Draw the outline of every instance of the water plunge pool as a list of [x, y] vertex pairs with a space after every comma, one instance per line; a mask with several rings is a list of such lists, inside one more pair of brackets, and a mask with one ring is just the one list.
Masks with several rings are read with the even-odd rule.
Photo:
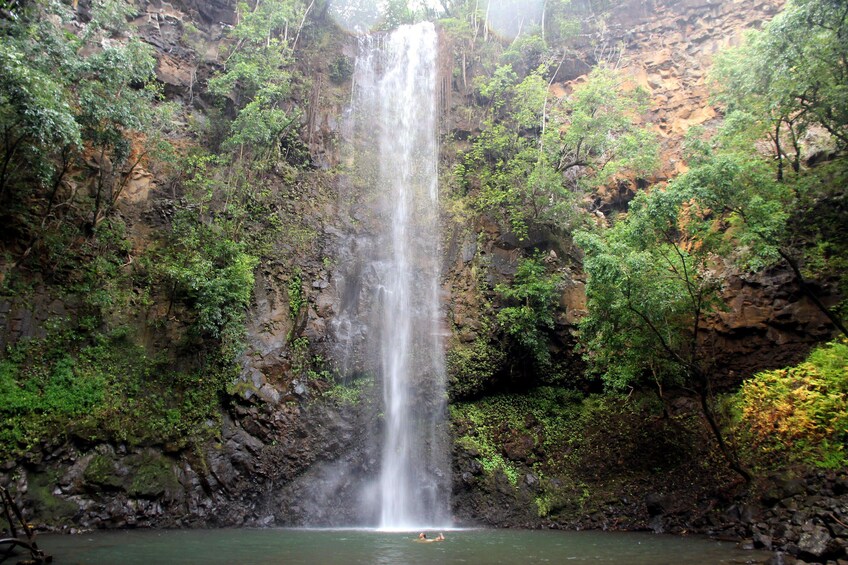
[[[707, 565], [767, 562], [771, 553], [739, 550], [730, 542], [721, 542], [699, 537], [680, 537], [642, 533], [623, 533], [477, 529], [445, 531], [446, 541], [436, 543], [418, 543], [413, 540], [417, 533], [388, 533], [369, 530], [231, 529], [215, 530], [138, 530], [90, 533], [78, 535], [43, 535], [38, 538], [39, 546], [54, 557], [54, 562], [63, 565], [144, 564], [244, 564], [248, 565], [421, 564], [466, 564], [599, 563], [629, 565]], [[430, 538], [439, 532], [428, 532]]]

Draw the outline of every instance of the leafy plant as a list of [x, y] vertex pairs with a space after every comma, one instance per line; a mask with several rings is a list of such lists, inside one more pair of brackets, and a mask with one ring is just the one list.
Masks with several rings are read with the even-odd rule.
[[562, 278], [556, 274], [549, 275], [541, 257], [537, 256], [520, 260], [515, 276], [511, 284], [498, 284], [495, 289], [509, 305], [500, 309], [497, 315], [498, 324], [506, 334], [514, 338], [529, 359], [534, 363], [538, 371], [548, 369], [551, 362], [549, 347], [550, 339], [549, 334], [554, 328], [555, 323], [554, 314], [558, 299], [557, 290]]
[[618, 175], [646, 175], [657, 166], [657, 146], [653, 134], [638, 125], [638, 114], [645, 108], [646, 96], [638, 89], [628, 92], [623, 89], [623, 77], [615, 71], [602, 67], [595, 68], [568, 98], [551, 99], [544, 76], [549, 70], [544, 64], [521, 80], [511, 65], [502, 65], [496, 69], [490, 78], [478, 81], [478, 93], [489, 104], [481, 132], [455, 170], [457, 184], [469, 192], [478, 210], [504, 219], [519, 238], [526, 238], [529, 224], [539, 224], [560, 228], [570, 225], [575, 217], [576, 196], [583, 190], [603, 185]]
[[449, 391], [452, 397], [462, 399], [476, 396], [485, 390], [486, 386], [491, 383], [497, 373], [502, 367], [506, 359], [506, 353], [497, 343], [490, 343], [483, 337], [479, 337], [469, 344], [458, 344], [449, 350], [446, 357], [447, 373], [450, 377]]
[[769, 138], [778, 165], [777, 178], [783, 178], [784, 162], [787, 158], [796, 173], [800, 168], [804, 136], [814, 125], [824, 128], [840, 148], [848, 146], [848, 102], [845, 85], [848, 80], [844, 63], [848, 54], [848, 48], [844, 41], [848, 26], [843, 7], [838, 1], [794, 0], [787, 4], [782, 12], [760, 30], [748, 32], [744, 45], [724, 52], [718, 59], [714, 80], [718, 100], [732, 112], [738, 112], [749, 117], [748, 126], [756, 133]]
[[23, 452], [60, 441], [70, 435], [89, 440], [119, 441], [134, 444], [166, 444], [172, 449], [180, 449], [209, 438], [217, 431], [219, 396], [229, 375], [212, 364], [195, 371], [175, 371], [161, 358], [151, 358], [124, 330], [104, 334], [86, 327], [55, 321], [46, 338], [23, 341], [12, 347], [0, 363], [0, 460], [22, 456]]
[[589, 314], [580, 323], [581, 341], [586, 349], [586, 359], [612, 389], [620, 389], [652, 383], [661, 391], [665, 383], [696, 389], [705, 419], [729, 465], [745, 479], [750, 481], [750, 476], [730, 444], [726, 442], [712, 406], [711, 387], [711, 354], [701, 338], [706, 317], [722, 308], [720, 281], [711, 269], [712, 251], [708, 245], [691, 245], [700, 224], [691, 225], [682, 220], [690, 197], [672, 187], [666, 190], [659, 189], [638, 195], [631, 203], [627, 217], [610, 228], [577, 233], [575, 241], [585, 252], [584, 268], [589, 276], [586, 287]]
[[214, 229], [203, 225], [182, 224], [175, 232], [176, 239], [165, 249], [164, 262], [158, 267], [166, 278], [171, 281], [177, 294], [189, 302], [197, 314], [196, 327], [198, 331], [214, 338], [219, 338], [228, 334], [228, 329], [243, 326], [244, 314], [252, 296], [254, 277], [253, 271], [258, 263], [257, 258], [247, 253], [244, 245], [220, 236]]
[[246, 3], [238, 4], [239, 22], [231, 31], [232, 44], [222, 71], [211, 78], [208, 85], [210, 93], [233, 102], [237, 113], [223, 147], [235, 153], [237, 159], [244, 159], [246, 150], [255, 160], [272, 161], [280, 155], [285, 134], [299, 122], [298, 113], [286, 111], [286, 102], [291, 92], [292, 74], [290, 70], [293, 38], [287, 31], [302, 20], [304, 7], [298, 0], [270, 0], [256, 3], [252, 8]]
[[734, 402], [741, 414], [740, 426], [750, 439], [753, 456], [771, 466], [783, 467], [787, 461], [799, 461], [829, 468], [844, 468], [848, 463], [848, 452], [844, 449], [848, 442], [848, 345], [842, 342], [832, 342], [815, 349], [802, 364], [784, 369], [761, 372], [745, 382], [734, 398]]

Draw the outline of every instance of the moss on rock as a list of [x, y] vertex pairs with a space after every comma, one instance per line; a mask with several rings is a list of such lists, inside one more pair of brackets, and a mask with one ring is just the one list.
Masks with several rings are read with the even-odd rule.
[[138, 456], [132, 461], [134, 470], [127, 492], [130, 496], [144, 498], [157, 498], [164, 495], [170, 497], [179, 489], [179, 483], [173, 465], [167, 458], [157, 454], [149, 453]]
[[49, 471], [51, 472], [31, 474], [28, 478], [28, 498], [32, 506], [33, 516], [33, 521], [40, 523], [45, 523], [53, 525], [68, 524], [78, 512], [79, 508], [75, 503], [59, 497], [54, 494], [54, 490], [58, 482], [58, 471]]

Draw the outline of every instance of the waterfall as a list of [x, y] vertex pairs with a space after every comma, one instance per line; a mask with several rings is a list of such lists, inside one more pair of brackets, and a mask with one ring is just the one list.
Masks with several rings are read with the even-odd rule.
[[382, 410], [378, 436], [381, 440], [379, 477], [369, 491], [377, 523], [381, 529], [406, 530], [449, 524], [448, 498], [450, 473], [446, 443], [444, 355], [439, 304], [440, 252], [437, 165], [438, 152], [436, 95], [437, 73], [437, 34], [431, 22], [401, 27], [390, 34], [362, 38], [355, 71], [352, 110], [357, 125], [355, 167], [363, 192], [356, 203], [369, 206], [371, 244], [360, 244], [362, 251], [355, 260], [367, 263], [356, 270], [369, 281], [356, 283], [372, 294], [366, 300], [371, 311], [367, 322], [343, 320], [345, 325], [367, 327], [364, 347], [382, 386]]

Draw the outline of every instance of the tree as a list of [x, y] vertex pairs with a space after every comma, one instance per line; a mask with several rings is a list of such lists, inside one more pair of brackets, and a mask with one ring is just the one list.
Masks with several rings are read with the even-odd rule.
[[529, 224], [543, 224], [563, 228], [573, 216], [577, 196], [583, 191], [608, 183], [618, 175], [644, 176], [656, 167], [657, 145], [653, 134], [639, 125], [638, 114], [645, 109], [646, 97], [640, 89], [626, 91], [621, 73], [605, 67], [596, 68], [565, 100], [550, 100], [548, 91], [550, 84], [544, 77], [548, 67], [541, 67], [520, 81], [509, 64], [498, 68], [489, 80], [480, 82], [479, 93], [490, 104], [479, 135], [457, 171], [463, 186], [477, 190], [477, 206], [481, 211], [502, 215], [519, 238], [525, 236]]
[[729, 259], [742, 268], [754, 272], [783, 261], [790, 267], [800, 288], [837, 329], [847, 336], [846, 327], [838, 312], [824, 304], [803, 273], [802, 264], [806, 247], [824, 242], [818, 234], [818, 241], [810, 241], [793, 233], [791, 221], [793, 215], [810, 208], [823, 193], [822, 187], [829, 183], [810, 173], [790, 181], [776, 179], [773, 166], [751, 150], [750, 146], [739, 142], [737, 129], [731, 126], [730, 132], [721, 132], [714, 141], [714, 146], [698, 142], [698, 150], [690, 154], [691, 169], [673, 181], [669, 189], [687, 202], [685, 216], [692, 236], [696, 242]]
[[97, 160], [98, 166], [91, 226], [96, 226], [116, 202], [132, 172], [145, 156], [145, 152], [139, 147], [134, 147], [129, 132], [144, 132], [152, 121], [154, 88], [148, 85], [154, 80], [155, 61], [150, 47], [137, 40], [132, 40], [123, 46], [106, 48], [79, 62], [74, 72], [75, 92], [79, 107], [77, 119], [81, 126], [84, 137], [98, 154]]
[[223, 148], [235, 152], [240, 160], [247, 150], [256, 160], [266, 160], [277, 157], [283, 149], [286, 135], [298, 125], [299, 113], [287, 111], [286, 105], [291, 92], [292, 74], [289, 68], [292, 62], [292, 44], [295, 38], [294, 26], [304, 19], [304, 8], [298, 0], [257, 0], [252, 9], [246, 2], [238, 5], [239, 22], [231, 32], [231, 46], [222, 71], [211, 78], [208, 85], [210, 92], [232, 103], [236, 116], [230, 127], [229, 135]]
[[34, 173], [39, 181], [46, 184], [52, 180], [52, 157], [56, 148], [62, 149], [79, 147], [81, 143], [81, 133], [66, 93], [49, 70], [32, 64], [30, 44], [22, 38], [14, 37], [0, 43], [0, 71], [4, 78], [0, 83], [0, 127], [2, 131], [2, 157], [0, 161], [0, 201], [2, 201], [9, 186], [15, 183], [21, 176]]
[[516, 340], [522, 353], [534, 366], [538, 372], [543, 373], [550, 369], [551, 357], [549, 349], [550, 339], [549, 333], [555, 328], [554, 312], [557, 304], [557, 290], [562, 278], [556, 274], [548, 275], [540, 256], [521, 259], [511, 285], [499, 284], [495, 289], [509, 304], [498, 311], [497, 320], [504, 332]]
[[711, 267], [714, 257], [708, 248], [695, 244], [686, 223], [681, 221], [688, 196], [679, 191], [657, 189], [648, 194], [643, 192], [632, 201], [627, 217], [610, 228], [579, 232], [574, 240], [586, 252], [584, 267], [588, 276], [586, 288], [589, 314], [580, 323], [581, 341], [586, 351], [586, 358], [610, 388], [619, 389], [642, 385], [652, 380], [659, 388], [671, 384], [693, 389], [697, 394], [705, 420], [729, 466], [748, 482], [751, 476], [724, 437], [711, 406], [712, 389], [710, 378], [712, 363], [703, 329], [705, 318], [721, 307], [720, 283]]
[[[825, 195], [823, 189], [833, 181], [817, 179], [815, 174], [801, 174], [806, 134], [818, 128], [827, 132], [838, 152], [848, 147], [848, 6], [837, 0], [794, 0], [761, 31], [750, 32], [742, 46], [727, 51], [718, 58], [713, 78], [717, 99], [728, 111], [723, 130], [696, 162], [696, 169], [680, 180], [697, 190], [701, 207], [711, 209], [717, 217], [734, 226], [734, 230], [723, 230], [728, 238], [742, 242], [747, 249], [756, 251], [759, 268], [783, 259], [792, 270], [801, 289], [843, 334], [848, 334], [840, 315], [822, 302], [804, 274], [804, 250], [813, 243], [831, 245], [828, 241], [798, 242], [788, 228], [792, 210], [807, 208]], [[786, 186], [776, 185], [761, 177], [755, 182], [742, 182], [739, 189], [734, 187], [735, 179], [751, 169], [745, 160], [761, 161], [749, 148], [764, 136], [769, 140], [777, 166], [775, 177]], [[788, 160], [795, 177], [787, 178], [784, 163]], [[757, 208], [770, 211], [770, 217]]]
[[564, 127], [560, 130], [551, 127], [552, 141], [547, 143], [556, 158], [556, 169], [564, 173], [576, 168], [584, 185], [594, 187], [608, 183], [614, 177], [621, 174], [646, 175], [656, 168], [658, 161], [658, 148], [654, 135], [639, 123], [638, 115], [647, 109], [648, 96], [640, 87], [627, 91], [622, 74], [606, 66], [598, 66], [587, 76], [586, 81], [575, 88], [574, 93], [566, 102], [564, 110]]
[[[0, 62], [4, 78], [0, 87], [0, 201], [5, 222], [27, 245], [12, 265], [19, 265], [44, 238], [49, 230], [62, 225], [68, 215], [79, 215], [87, 237], [93, 236], [97, 226], [114, 206], [135, 167], [148, 156], [153, 144], [146, 145], [138, 140], [158, 138], [153, 127], [157, 94], [153, 84], [155, 63], [149, 46], [137, 40], [105, 41], [125, 28], [131, 9], [123, 0], [101, 0], [92, 4], [91, 19], [79, 34], [68, 33], [63, 23], [72, 20], [72, 10], [60, 3], [21, 3], [10, 7], [13, 17], [3, 21]], [[68, 172], [79, 165], [90, 173], [90, 199], [65, 180]]]
[[712, 78], [718, 100], [730, 113], [737, 112], [747, 117], [747, 127], [769, 137], [778, 163], [777, 176], [780, 181], [784, 174], [784, 161], [787, 157], [796, 174], [801, 168], [802, 138], [812, 125], [822, 127], [830, 134], [840, 149], [848, 147], [848, 19], [848, 6], [838, 0], [794, 0], [760, 31], [750, 31], [743, 46], [725, 51], [718, 59]]

